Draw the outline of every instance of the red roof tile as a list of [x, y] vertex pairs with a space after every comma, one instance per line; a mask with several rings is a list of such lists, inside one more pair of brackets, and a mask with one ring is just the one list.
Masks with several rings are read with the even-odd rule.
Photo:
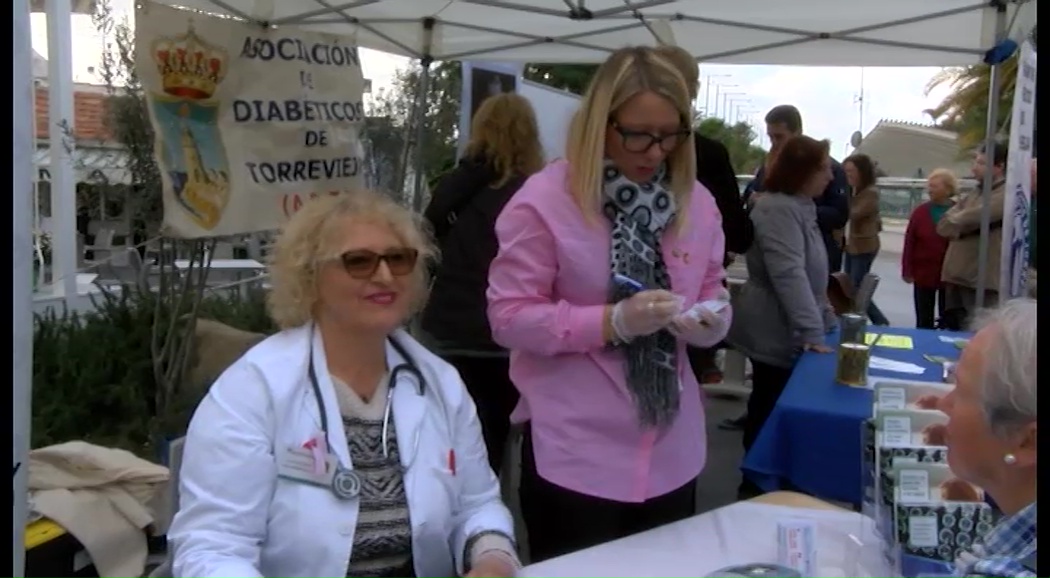
[[[110, 140], [111, 136], [105, 126], [107, 112], [106, 107], [107, 94], [102, 93], [76, 91], [74, 95], [74, 133], [77, 140], [86, 140], [105, 141]], [[49, 136], [49, 94], [46, 87], [37, 87], [35, 101], [37, 138], [46, 140]]]

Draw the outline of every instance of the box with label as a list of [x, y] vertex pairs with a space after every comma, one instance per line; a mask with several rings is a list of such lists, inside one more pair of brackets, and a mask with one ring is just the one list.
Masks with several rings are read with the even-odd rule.
[[876, 452], [876, 440], [877, 430], [875, 418], [871, 418], [863, 421], [861, 425], [861, 453], [862, 457], [861, 464], [862, 469], [861, 474], [861, 494], [862, 498], [861, 505], [861, 512], [865, 517], [875, 520], [877, 513], [877, 492], [878, 462]]
[[873, 392], [875, 410], [937, 410], [941, 399], [953, 389], [951, 385], [927, 382], [895, 382], [882, 381], [874, 383]]
[[931, 463], [899, 463], [893, 467], [896, 484], [894, 492], [895, 555], [894, 564], [905, 578], [941, 572], [952, 564], [961, 551], [965, 550], [994, 527], [995, 515], [991, 506], [984, 502], [984, 491], [954, 475], [947, 464]]
[[947, 416], [941, 412], [922, 410], [878, 410], [876, 414], [875, 454], [877, 471], [875, 479], [876, 510], [875, 514], [876, 530], [886, 541], [888, 546], [892, 546], [893, 533], [893, 511], [895, 483], [893, 467], [900, 463], [947, 463], [947, 450], [945, 444]]

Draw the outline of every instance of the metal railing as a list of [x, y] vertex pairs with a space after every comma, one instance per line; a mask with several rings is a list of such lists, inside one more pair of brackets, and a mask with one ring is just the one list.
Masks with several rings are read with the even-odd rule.
[[[877, 184], [880, 194], [880, 214], [883, 218], [907, 220], [915, 208], [926, 200], [926, 179], [885, 177], [878, 179]], [[977, 185], [976, 181], [969, 179], [960, 179], [960, 193], [974, 189]], [[738, 175], [737, 180], [741, 194], [752, 179], [753, 175]]]

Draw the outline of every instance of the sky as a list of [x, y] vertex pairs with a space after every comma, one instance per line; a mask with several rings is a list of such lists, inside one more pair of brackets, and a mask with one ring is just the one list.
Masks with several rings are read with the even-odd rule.
[[[833, 155], [846, 155], [851, 134], [858, 129], [866, 135], [881, 119], [925, 123], [931, 121], [922, 111], [935, 105], [948, 93], [944, 86], [926, 96], [925, 87], [939, 69], [927, 67], [830, 67], [712, 65], [701, 64], [700, 107], [710, 102], [711, 114], [726, 117], [723, 101], [733, 101], [729, 120], [748, 118], [756, 127], [761, 127], [761, 119], [767, 110], [778, 104], [795, 104], [802, 113], [805, 132], [811, 136], [831, 139]], [[90, 17], [75, 15], [72, 28], [74, 46], [73, 65], [75, 82], [99, 82], [90, 69], [99, 65], [104, 43], [93, 27]], [[364, 77], [371, 80], [373, 92], [389, 86], [397, 70], [412, 65], [409, 59], [363, 48], [361, 58]], [[47, 57], [46, 17], [42, 14], [32, 14], [32, 47], [42, 56]], [[116, 13], [130, 15], [132, 0], [110, 0]], [[863, 86], [863, 119], [858, 101]]]

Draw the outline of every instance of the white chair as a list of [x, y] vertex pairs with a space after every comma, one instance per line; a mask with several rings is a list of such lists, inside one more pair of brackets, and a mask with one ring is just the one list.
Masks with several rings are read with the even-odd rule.
[[109, 260], [112, 257], [114, 248], [113, 243], [115, 235], [115, 230], [108, 228], [100, 228], [96, 234], [93, 245], [84, 245], [84, 255], [89, 251], [93, 253], [92, 258], [88, 261], [92, 263], [98, 263]]

